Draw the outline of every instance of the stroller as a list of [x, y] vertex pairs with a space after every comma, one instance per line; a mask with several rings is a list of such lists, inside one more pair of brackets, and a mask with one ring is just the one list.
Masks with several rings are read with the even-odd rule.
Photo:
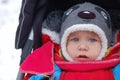
[[[43, 22], [47, 17], [49, 13], [56, 10], [60, 10], [60, 16], [62, 17], [63, 12], [73, 5], [79, 3], [85, 2], [85, 1], [94, 3], [95, 4], [99, 5], [104, 8], [109, 12], [112, 19], [113, 24], [114, 28], [114, 30], [113, 35], [117, 36], [117, 40], [116, 38], [113, 38], [113, 42], [116, 41], [116, 42], [120, 42], [120, 30], [119, 32], [120, 26], [120, 9], [119, 4], [120, 6], [120, 0], [109, 0], [102, 2], [104, 1], [99, 0], [95, 1], [91, 0], [56, 0], [58, 1], [54, 0], [23, 0], [22, 3], [21, 10], [19, 18], [19, 24], [16, 33], [15, 48], [18, 49], [22, 49], [21, 59], [20, 61], [20, 65], [32, 51], [38, 48], [43, 45], [42, 34], [42, 26]], [[19, 71], [18, 73], [17, 80], [23, 80], [25, 74]], [[56, 29], [58, 29], [57, 32], [59, 32], [59, 28]], [[58, 23], [60, 22], [59, 20]], [[57, 26], [56, 24], [55, 26]]]

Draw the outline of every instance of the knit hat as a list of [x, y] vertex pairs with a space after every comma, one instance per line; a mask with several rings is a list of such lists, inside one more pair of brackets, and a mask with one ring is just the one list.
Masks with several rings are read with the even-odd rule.
[[101, 60], [105, 55], [105, 53], [107, 50], [108, 46], [112, 45], [111, 44], [111, 36], [112, 30], [110, 17], [107, 11], [102, 8], [101, 7], [88, 2], [84, 2], [86, 3], [78, 4], [72, 7], [66, 11], [63, 17], [63, 20], [61, 30], [60, 37], [61, 41], [60, 42], [61, 46], [62, 54], [66, 60], [67, 59], [69, 61], [73, 61], [73, 60], [68, 54], [66, 49], [67, 39], [71, 32], [72, 34], [73, 32], [81, 30], [82, 31], [91, 31], [96, 33], [100, 38], [102, 43], [101, 42], [102, 46], [102, 49], [99, 56], [98, 55], [97, 60]]

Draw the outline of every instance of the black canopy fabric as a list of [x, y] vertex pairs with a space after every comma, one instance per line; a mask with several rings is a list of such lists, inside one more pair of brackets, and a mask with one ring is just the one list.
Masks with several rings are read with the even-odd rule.
[[[32, 26], [34, 29], [34, 36], [36, 36], [36, 34], [40, 36], [40, 28], [43, 17], [46, 10], [47, 4], [47, 0], [22, 0], [21, 11], [20, 10], [19, 20], [19, 24], [16, 32], [15, 43], [15, 47], [16, 49], [23, 48], [25, 44], [26, 40], [27, 40], [30, 33]], [[38, 31], [36, 29], [37, 27]], [[40, 37], [37, 38], [40, 39]]]
[[65, 10], [72, 6], [72, 5], [84, 2], [91, 2], [95, 4], [99, 5], [104, 8], [110, 12], [111, 16], [112, 19], [115, 25], [114, 25], [116, 29], [120, 28], [120, 0], [103, 0], [105, 1], [101, 0], [23, 0], [22, 2], [21, 9], [19, 17], [19, 24], [16, 32], [15, 43], [15, 47], [16, 49], [23, 48], [27, 40], [31, 30], [33, 27], [34, 39], [34, 44], [33, 48], [35, 49], [41, 46], [41, 28], [42, 22], [50, 11], [55, 10]]

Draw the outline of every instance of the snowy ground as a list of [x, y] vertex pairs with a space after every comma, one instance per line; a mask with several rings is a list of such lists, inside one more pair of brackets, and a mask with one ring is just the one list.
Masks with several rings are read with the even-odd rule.
[[21, 5], [21, 1], [23, 0], [0, 0], [0, 80], [16, 80], [17, 73], [19, 68], [19, 62], [20, 58], [21, 50], [16, 50], [14, 47], [15, 39], [15, 35], [18, 23], [18, 19]]

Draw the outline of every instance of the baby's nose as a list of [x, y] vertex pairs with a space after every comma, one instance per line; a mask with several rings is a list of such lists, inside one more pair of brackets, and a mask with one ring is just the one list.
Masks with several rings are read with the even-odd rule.
[[83, 51], [87, 51], [88, 49], [88, 45], [85, 43], [80, 43], [78, 47], [79, 50]]

